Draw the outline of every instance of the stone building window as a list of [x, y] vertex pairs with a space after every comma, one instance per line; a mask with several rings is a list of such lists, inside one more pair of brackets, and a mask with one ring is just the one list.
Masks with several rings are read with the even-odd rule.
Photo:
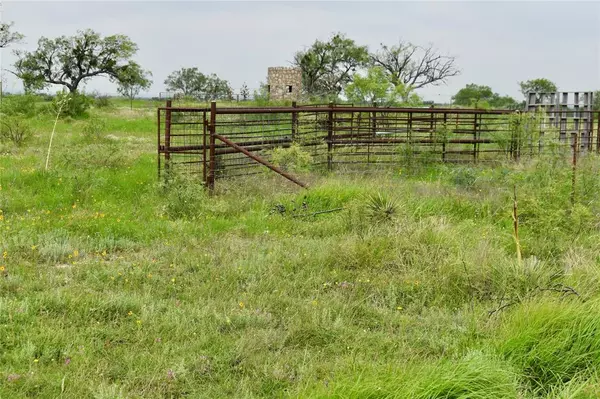
[[288, 93], [292, 93], [292, 85], [288, 85]]

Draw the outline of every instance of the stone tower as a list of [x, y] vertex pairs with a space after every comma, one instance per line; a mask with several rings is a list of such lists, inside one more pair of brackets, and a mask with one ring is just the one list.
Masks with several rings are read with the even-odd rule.
[[300, 68], [288, 67], [268, 67], [268, 89], [270, 98], [274, 100], [291, 99], [296, 99], [300, 96], [302, 89], [302, 73]]

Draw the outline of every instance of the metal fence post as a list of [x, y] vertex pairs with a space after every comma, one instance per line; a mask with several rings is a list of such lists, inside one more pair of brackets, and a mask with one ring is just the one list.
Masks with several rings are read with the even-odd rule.
[[447, 121], [447, 113], [443, 113], [443, 126], [444, 132], [443, 130], [442, 145], [442, 161], [445, 162], [446, 160], [446, 143], [448, 139], [447, 134], [448, 136]]
[[161, 143], [161, 111], [159, 107], [157, 110], [157, 147], [158, 145], [157, 152], [157, 167], [158, 179], [160, 179], [161, 171], [161, 152], [162, 148]]
[[164, 148], [165, 158], [165, 170], [168, 174], [170, 166], [170, 155], [171, 133], [171, 113], [172, 101], [167, 99], [166, 104], [165, 129], [165, 144]]
[[209, 132], [210, 136], [209, 141], [209, 169], [207, 185], [210, 192], [214, 191], [215, 182], [216, 152], [215, 146], [216, 120], [216, 102], [212, 101], [210, 109], [210, 117]]
[[207, 132], [208, 122], [206, 116], [206, 110], [202, 114], [203, 124], [202, 122], [203, 127], [202, 140], [202, 170], [203, 174], [202, 176], [204, 185], [208, 184], [207, 183]]
[[327, 127], [328, 131], [327, 134], [327, 143], [328, 151], [327, 158], [328, 170], [332, 171], [332, 167], [333, 153], [332, 155], [333, 147], [333, 109], [334, 105], [332, 101], [329, 104], [328, 120]]
[[597, 147], [596, 149], [597, 153], [600, 153], [600, 112], [597, 113], [598, 117], [597, 126], [596, 139], [597, 143]]
[[576, 185], [577, 163], [577, 159], [579, 150], [578, 137], [578, 133], [572, 132], [573, 143], [572, 166], [572, 183], [571, 200], [571, 204], [574, 205], [576, 197]]
[[[376, 137], [377, 125], [377, 114], [374, 110], [374, 112], [372, 112], [372, 133], [373, 137]], [[375, 101], [373, 104], [373, 107], [377, 108], [377, 104]]]
[[473, 160], [476, 164], [477, 160], [477, 135], [478, 117], [477, 113], [474, 113], [473, 128]]
[[[292, 142], [295, 142], [297, 131], [298, 115], [296, 111], [292, 111], [292, 117], [291, 134]], [[293, 108], [297, 108], [297, 104], [295, 100], [294, 102], [293, 100], [292, 105]]]

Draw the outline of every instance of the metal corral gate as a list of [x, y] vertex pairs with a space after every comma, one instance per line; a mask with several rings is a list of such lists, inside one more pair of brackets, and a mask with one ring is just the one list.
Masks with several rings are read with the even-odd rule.
[[[218, 108], [214, 102], [210, 108], [190, 108], [172, 107], [169, 100], [167, 106], [158, 109], [158, 175], [177, 174], [195, 174], [212, 190], [217, 179], [261, 173], [270, 168], [298, 184], [303, 184], [270, 163], [275, 151], [297, 145], [311, 156], [312, 163], [333, 170], [344, 165], [361, 167], [382, 164], [400, 164], [416, 161], [464, 163], [494, 162], [536, 155], [550, 151], [566, 154], [573, 148], [577, 151], [599, 151], [600, 133], [600, 116], [598, 112], [589, 111], [572, 114], [568, 122], [557, 127], [550, 123], [545, 111], [524, 113], [507, 110], [360, 107], [333, 104], [263, 108]], [[583, 117], [590, 123], [578, 123], [578, 119]]]

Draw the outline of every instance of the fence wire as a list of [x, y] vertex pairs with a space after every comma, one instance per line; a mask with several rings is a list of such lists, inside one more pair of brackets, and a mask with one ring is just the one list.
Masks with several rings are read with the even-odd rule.
[[[273, 162], [274, 156], [295, 145], [310, 156], [312, 168], [324, 167], [332, 170], [358, 167], [362, 170], [370, 165], [391, 165], [417, 162], [490, 163], [536, 156], [548, 153], [569, 154], [577, 141], [577, 151], [599, 151], [600, 113], [588, 111], [557, 120], [556, 115], [540, 112], [523, 113], [505, 110], [487, 110], [357, 107], [318, 104], [306, 106], [269, 108], [226, 108], [198, 109], [165, 107], [158, 110], [158, 137], [159, 175], [169, 171], [200, 176], [205, 183], [210, 180], [251, 175], [266, 172], [267, 168], [236, 148], [217, 139], [211, 144], [211, 134], [224, 137], [264, 161]], [[210, 159], [211, 152], [215, 158], [212, 170]]]

